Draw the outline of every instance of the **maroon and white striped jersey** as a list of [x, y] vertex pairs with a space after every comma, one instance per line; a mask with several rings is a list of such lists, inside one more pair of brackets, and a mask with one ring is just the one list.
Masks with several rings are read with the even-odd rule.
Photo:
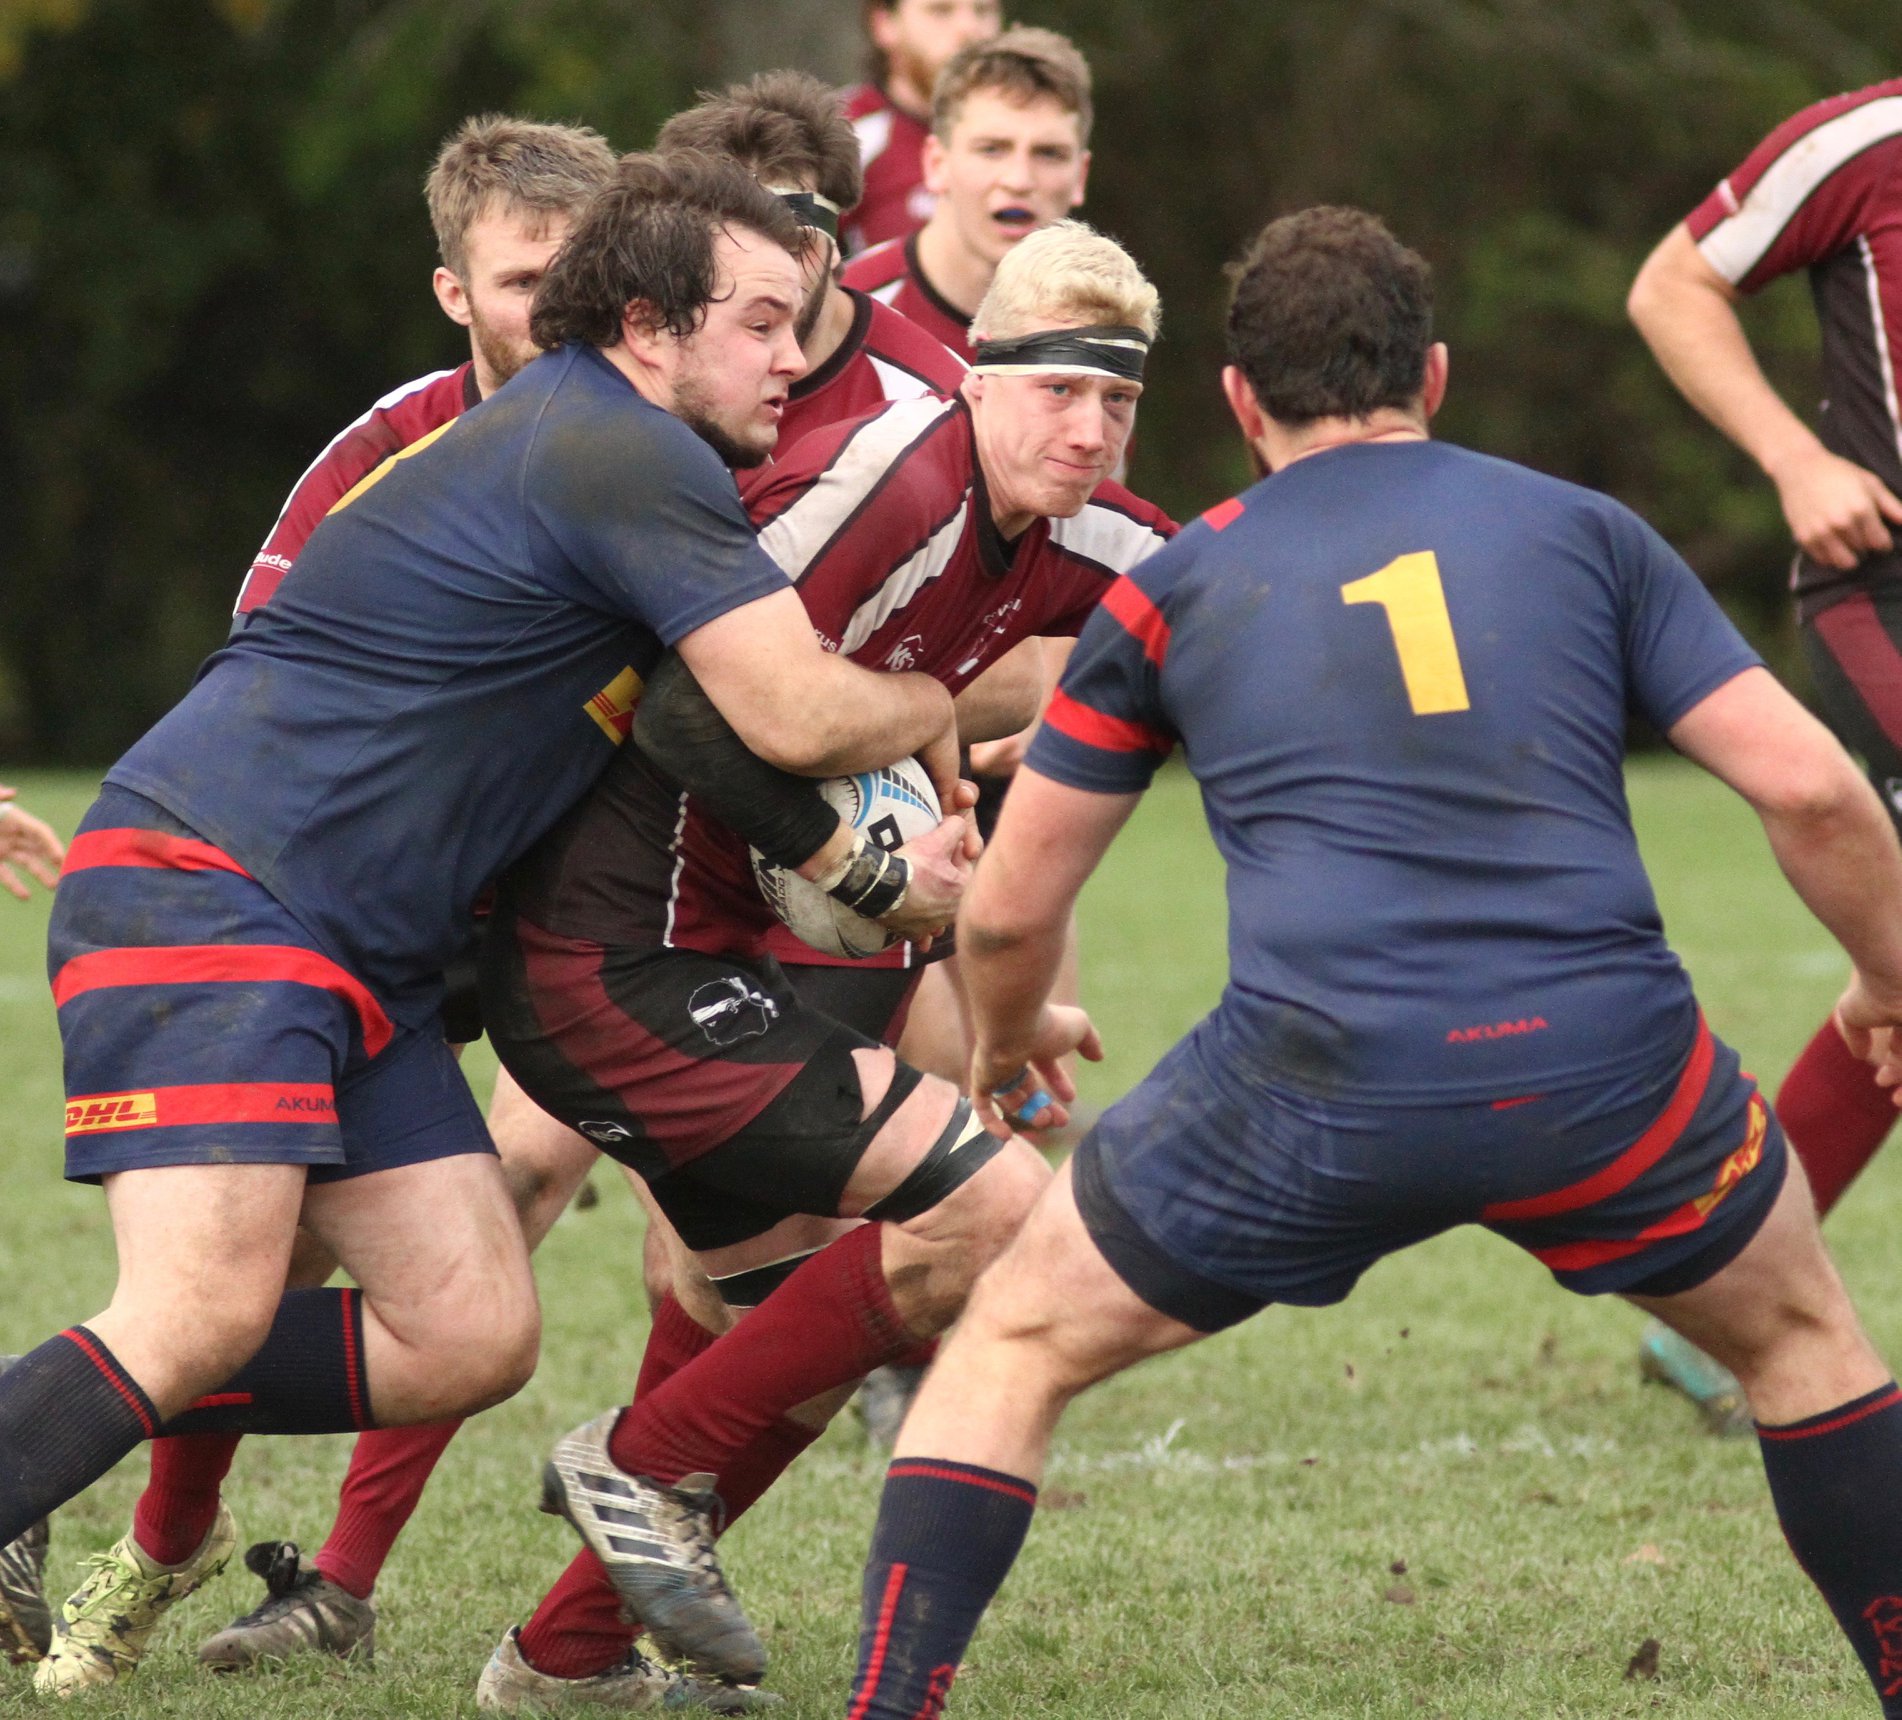
[[848, 262], [841, 278], [846, 286], [863, 292], [899, 313], [968, 362], [975, 358], [969, 339], [970, 317], [946, 300], [924, 276], [917, 258], [917, 234], [881, 244]]
[[316, 527], [343, 496], [386, 459], [446, 426], [481, 400], [470, 361], [453, 369], [431, 373], [390, 392], [333, 438], [295, 485], [240, 588], [234, 613], [245, 616], [269, 600]]
[[819, 366], [792, 386], [779, 429], [778, 449], [787, 454], [807, 434], [897, 401], [956, 393], [967, 367], [966, 362], [898, 312], [854, 291], [855, 319], [838, 349]]
[[[1902, 490], [1902, 412], [1899, 408], [1894, 354], [1902, 339], [1902, 78], [1817, 103], [1779, 125], [1686, 219], [1701, 254], [1722, 277], [1747, 294], [1800, 267], [1809, 270], [1821, 328], [1825, 391], [1819, 434], [1830, 450], [1870, 470], [1893, 490]], [[1876, 580], [1902, 578], [1902, 554], [1869, 555], [1849, 574], [1799, 555], [1792, 580], [1808, 614]]]
[[[808, 436], [782, 461], [760, 470], [743, 491], [764, 548], [791, 576], [822, 643], [870, 668], [930, 673], [955, 694], [1024, 638], [1076, 634], [1111, 583], [1175, 534], [1170, 518], [1114, 483], [1103, 484], [1074, 519], [1036, 520], [1014, 543], [1003, 540], [990, 517], [967, 406], [959, 399], [920, 398]], [[781, 928], [754, 885], [744, 842], [703, 813], [634, 748], [623, 748], [588, 798], [510, 881], [510, 896], [532, 921], [559, 935], [618, 945], [652, 943], [747, 956], [767, 951], [810, 965], [830, 962]], [[905, 966], [912, 946], [901, 944], [874, 962]]]
[[881, 86], [865, 82], [842, 93], [843, 108], [857, 138], [865, 185], [860, 202], [845, 216], [841, 236], [848, 255], [912, 233], [929, 218], [936, 199], [923, 186], [922, 150], [929, 133], [928, 122], [897, 106]]

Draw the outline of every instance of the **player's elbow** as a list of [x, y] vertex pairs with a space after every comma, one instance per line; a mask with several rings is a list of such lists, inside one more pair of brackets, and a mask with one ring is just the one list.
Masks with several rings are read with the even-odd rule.
[[1783, 761], [1783, 768], [1764, 775], [1753, 785], [1750, 798], [1762, 819], [1818, 837], [1869, 822], [1880, 823], [1884, 816], [1869, 784], [1851, 760], [1832, 740]]
[[1651, 341], [1658, 323], [1665, 313], [1665, 304], [1670, 294], [1661, 281], [1661, 266], [1655, 253], [1640, 269], [1628, 290], [1625, 306], [1627, 316], [1645, 339]]

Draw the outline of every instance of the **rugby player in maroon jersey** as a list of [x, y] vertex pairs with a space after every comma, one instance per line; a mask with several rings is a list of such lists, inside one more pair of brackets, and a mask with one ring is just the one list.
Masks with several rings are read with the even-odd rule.
[[[1630, 289], [1629, 313], [1669, 377], [1694, 406], [1757, 463], [1773, 483], [1798, 552], [1790, 573], [1804, 653], [1827, 721], [1860, 757], [1883, 803], [1902, 829], [1902, 617], [1902, 426], [1893, 358], [1902, 325], [1902, 78], [1815, 102], [1779, 125], [1656, 247]], [[1822, 1022], [1776, 1094], [1777, 1113], [1806, 1169], [1819, 1212], [1827, 1213], [1890, 1134], [1897, 1113], [1890, 1094], [1850, 1050], [1833, 1016]], [[1815, 432], [1788, 406], [1758, 366], [1739, 315], [1739, 304], [1775, 280], [1799, 270], [1809, 274], [1820, 321], [1826, 402]], [[1718, 1430], [1747, 1435], [1750, 1420], [1738, 1382], [1655, 1322], [1642, 1340], [1643, 1370], [1686, 1391]]]
[[[749, 877], [745, 846], [716, 821], [756, 790], [738, 783], [717, 807], [682, 796], [669, 772], [721, 739], [696, 713], [690, 680], [661, 671], [611, 776], [505, 880], [484, 963], [485, 1016], [498, 1049], [535, 1100], [647, 1175], [655, 1199], [743, 1317], [720, 1337], [655, 1329], [630, 1411], [610, 1411], [557, 1446], [546, 1503], [570, 1518], [586, 1546], [528, 1624], [506, 1636], [484, 1673], [477, 1700], [494, 1709], [560, 1703], [565, 1683], [609, 1678], [640, 1626], [707, 1672], [751, 1683], [766, 1653], [721, 1578], [711, 1543], [812, 1439], [853, 1381], [949, 1325], [977, 1271], [1003, 1244], [1050, 1173], [1027, 1141], [986, 1134], [956, 1090], [801, 1002], [768, 952], [773, 922]], [[1107, 480], [1129, 433], [1157, 315], [1155, 292], [1115, 244], [1068, 221], [1021, 245], [999, 271], [978, 319], [987, 339], [957, 400], [912, 400], [810, 437], [748, 486], [763, 545], [790, 572], [824, 643], [866, 665], [923, 670], [952, 688], [979, 735], [1015, 730], [1020, 713], [970, 709], [983, 670], [1024, 639], [1076, 631], [1114, 580], [1174, 532], [1167, 518]], [[1063, 1120], [1061, 1091], [1024, 1122]]]
[[1091, 79], [1087, 61], [1065, 37], [1043, 28], [1017, 27], [962, 51], [944, 68], [932, 101], [932, 134], [924, 150], [925, 183], [939, 201], [919, 232], [878, 246], [847, 263], [845, 281], [909, 317], [951, 349], [970, 357], [969, 324], [1002, 257], [1029, 233], [1069, 214], [1083, 203], [1090, 157]]
[[847, 252], [854, 253], [913, 232], [929, 217], [935, 200], [923, 182], [922, 151], [929, 134], [932, 94], [943, 67], [964, 46], [997, 35], [1002, 23], [999, 0], [865, 0], [864, 19], [872, 60], [870, 80], [842, 92], [844, 111], [853, 128], [864, 174], [864, 192], [849, 214], [842, 234]]

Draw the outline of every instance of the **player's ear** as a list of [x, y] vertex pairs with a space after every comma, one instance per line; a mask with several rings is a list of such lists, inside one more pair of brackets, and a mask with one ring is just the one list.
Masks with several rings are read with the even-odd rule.
[[1243, 436], [1252, 446], [1262, 438], [1266, 431], [1266, 418], [1251, 383], [1236, 365], [1227, 365], [1222, 370], [1221, 379], [1224, 396]]
[[1072, 210], [1081, 207], [1085, 200], [1088, 175], [1091, 161], [1091, 152], [1085, 149], [1079, 152], [1077, 178], [1070, 206]]
[[935, 196], [943, 196], [948, 188], [946, 170], [947, 152], [943, 143], [934, 131], [927, 135], [921, 151], [922, 183]]
[[466, 290], [461, 280], [446, 267], [437, 266], [432, 277], [432, 287], [437, 300], [445, 315], [458, 325], [468, 328], [473, 320]]
[[1450, 364], [1448, 348], [1444, 342], [1435, 342], [1429, 348], [1426, 356], [1422, 403], [1425, 417], [1430, 421], [1440, 408], [1446, 394]]

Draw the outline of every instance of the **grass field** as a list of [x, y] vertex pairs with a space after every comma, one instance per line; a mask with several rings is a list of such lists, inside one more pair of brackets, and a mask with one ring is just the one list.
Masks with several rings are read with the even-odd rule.
[[[951, 1699], [962, 1720], [1346, 1716], [1817, 1716], [1875, 1711], [1852, 1656], [1782, 1546], [1753, 1446], [1703, 1436], [1681, 1401], [1637, 1383], [1634, 1314], [1616, 1303], [1571, 1299], [1507, 1245], [1468, 1231], [1381, 1264], [1342, 1309], [1272, 1311], [1234, 1332], [1124, 1377], [1083, 1400], [1063, 1426], [1038, 1523]], [[138, 1678], [87, 1703], [98, 1715], [363, 1716], [473, 1713], [473, 1682], [504, 1626], [524, 1616], [571, 1553], [570, 1531], [532, 1510], [538, 1467], [551, 1439], [632, 1383], [645, 1331], [636, 1215], [622, 1187], [602, 1176], [600, 1205], [564, 1218], [537, 1258], [547, 1326], [539, 1376], [457, 1439], [383, 1577], [377, 1668], [310, 1666], [273, 1678], [202, 1678], [189, 1660], [194, 1641], [256, 1602], [255, 1580], [231, 1571], [188, 1602]], [[1632, 799], [1672, 936], [1698, 983], [1711, 1021], [1771, 1087], [1833, 998], [1843, 964], [1782, 884], [1748, 812], [1687, 766], [1646, 760], [1632, 771]], [[1165, 775], [1085, 900], [1085, 988], [1110, 1052], [1085, 1094], [1104, 1101], [1126, 1088], [1215, 997], [1223, 970], [1220, 875], [1186, 776]], [[99, 1194], [60, 1181], [58, 1045], [41, 975], [43, 910], [0, 900], [0, 1187], [0, 1350], [21, 1350], [103, 1303], [112, 1253]], [[729, 1575], [769, 1642], [786, 1720], [841, 1714], [857, 1624], [857, 1581], [882, 1469], [846, 1417], [725, 1543]], [[347, 1441], [258, 1439], [241, 1452], [229, 1492], [244, 1540], [290, 1534], [313, 1548], [323, 1537]], [[1880, 1162], [1831, 1223], [1830, 1238], [1881, 1347], [1902, 1353], [1902, 1303], [1889, 1241], [1902, 1217], [1902, 1164]], [[49, 1587], [64, 1594], [80, 1559], [121, 1534], [146, 1466], [138, 1454], [57, 1519]], [[26, 777], [23, 799], [70, 830], [92, 787], [76, 777]], [[1626, 1679], [1627, 1663], [1649, 1637], [1661, 1644], [1656, 1679]], [[0, 1712], [31, 1705], [25, 1678], [0, 1666]], [[493, 1065], [469, 1060], [480, 1091]]]

